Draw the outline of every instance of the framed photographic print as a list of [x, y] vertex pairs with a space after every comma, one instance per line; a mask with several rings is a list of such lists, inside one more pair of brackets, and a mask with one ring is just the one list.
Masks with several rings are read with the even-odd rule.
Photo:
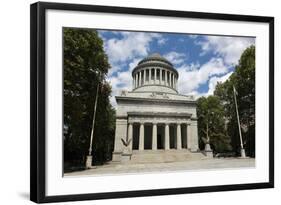
[[194, 12], [72, 4], [38, 2], [31, 5], [31, 157], [30, 196], [32, 201], [40, 203], [66, 201], [116, 198], [250, 189], [267, 188], [274, 188], [274, 17], [221, 14]]

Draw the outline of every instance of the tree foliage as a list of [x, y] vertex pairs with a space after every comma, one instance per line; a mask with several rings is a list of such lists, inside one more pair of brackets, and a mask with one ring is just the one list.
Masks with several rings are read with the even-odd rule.
[[79, 165], [84, 164], [85, 156], [88, 154], [94, 109], [94, 104], [96, 96], [97, 85], [99, 84], [97, 107], [93, 145], [93, 150], [94, 162], [102, 163], [110, 159], [113, 147], [115, 118], [115, 112], [110, 104], [109, 99], [111, 92], [111, 86], [104, 80], [110, 66], [107, 57], [103, 49], [103, 42], [98, 36], [96, 30], [84, 29], [63, 28], [63, 33], [64, 47], [63, 45], [64, 67], [64, 141], [64, 158], [65, 164], [75, 162]]
[[240, 149], [240, 141], [238, 129], [238, 125], [235, 107], [234, 100], [233, 90], [233, 86], [235, 87], [238, 93], [237, 100], [240, 122], [242, 129], [243, 144], [244, 144], [248, 156], [255, 157], [255, 47], [251, 46], [245, 50], [241, 56], [238, 64], [235, 68], [235, 71], [226, 82], [222, 84], [218, 84], [214, 93], [217, 96], [223, 101], [225, 105], [226, 115], [229, 121], [228, 126], [228, 132], [232, 138], [232, 145], [235, 149], [233, 150], [238, 153]]
[[[231, 137], [231, 145], [234, 152], [239, 153], [240, 151], [240, 142], [238, 126], [236, 111], [234, 100], [233, 85], [238, 93], [237, 97], [237, 101], [242, 132], [243, 142], [247, 155], [253, 157], [255, 156], [255, 47], [251, 46], [243, 52], [241, 56], [238, 64], [235, 68], [234, 72], [226, 82], [222, 83], [218, 83], [214, 92], [214, 96], [219, 99], [219, 103], [223, 106], [223, 116], [227, 125], [226, 131], [227, 135]], [[215, 127], [219, 127], [222, 125], [214, 124]], [[199, 110], [202, 109], [199, 102]], [[199, 120], [199, 124], [201, 123]]]
[[200, 149], [204, 149], [207, 139], [206, 137], [208, 133], [210, 140], [210, 144], [214, 152], [226, 152], [231, 150], [230, 138], [227, 134], [225, 127], [224, 108], [217, 96], [210, 96], [206, 97], [202, 97], [198, 99], [198, 107], [197, 111], [198, 115], [199, 143]]

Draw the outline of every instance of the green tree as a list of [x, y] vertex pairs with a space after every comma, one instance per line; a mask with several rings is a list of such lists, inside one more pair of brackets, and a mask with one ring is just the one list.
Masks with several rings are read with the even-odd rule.
[[226, 152], [231, 150], [230, 138], [227, 134], [225, 127], [225, 117], [224, 108], [220, 101], [220, 99], [216, 96], [209, 96], [207, 97], [202, 97], [198, 99], [197, 104], [198, 102], [197, 111], [198, 120], [199, 140], [199, 145], [201, 150], [203, 150], [205, 145], [208, 140], [208, 135], [209, 137], [211, 147], [215, 153], [220, 152]]
[[238, 92], [237, 101], [239, 111], [240, 121], [242, 129], [243, 143], [245, 147], [247, 155], [254, 157], [255, 155], [255, 46], [251, 46], [243, 52], [241, 56], [238, 64], [235, 68], [235, 70], [228, 80], [226, 82], [218, 84], [213, 94], [218, 97], [223, 104], [225, 112], [225, 116], [229, 122], [227, 127], [227, 131], [231, 138], [232, 142], [232, 146], [235, 152], [239, 154], [240, 146], [240, 142], [238, 129], [238, 125], [235, 108], [233, 90], [233, 85]]
[[98, 82], [100, 85], [95, 126], [95, 130], [93, 142], [93, 148], [94, 162], [102, 163], [110, 159], [111, 154], [113, 147], [115, 119], [115, 111], [110, 104], [109, 99], [111, 92], [111, 86], [105, 81], [105, 77], [110, 67], [107, 56], [103, 50], [103, 41], [99, 37], [97, 31], [92, 29], [83, 29], [63, 28], [63, 58], [64, 92], [64, 159], [65, 165], [69, 164], [83, 165], [89, 148], [90, 135], [91, 131], [94, 108], [94, 103], [96, 96], [96, 90]]

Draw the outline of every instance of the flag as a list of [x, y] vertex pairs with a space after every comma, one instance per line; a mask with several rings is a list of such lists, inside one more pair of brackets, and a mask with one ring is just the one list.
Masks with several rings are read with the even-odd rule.
[[236, 96], [238, 95], [238, 93], [233, 85], [233, 91]]

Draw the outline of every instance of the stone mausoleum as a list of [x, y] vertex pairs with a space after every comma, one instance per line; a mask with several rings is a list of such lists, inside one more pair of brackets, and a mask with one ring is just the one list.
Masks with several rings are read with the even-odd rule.
[[165, 162], [180, 161], [197, 158], [204, 156], [199, 152], [198, 143], [198, 130], [197, 125], [196, 102], [195, 97], [184, 95], [178, 93], [178, 84], [179, 74], [170, 62], [158, 54], [152, 54], [139, 62], [132, 72], [133, 83], [133, 87], [132, 91], [122, 91], [120, 96], [116, 96], [117, 108], [115, 138], [112, 162], [119, 162], [134, 163]]

